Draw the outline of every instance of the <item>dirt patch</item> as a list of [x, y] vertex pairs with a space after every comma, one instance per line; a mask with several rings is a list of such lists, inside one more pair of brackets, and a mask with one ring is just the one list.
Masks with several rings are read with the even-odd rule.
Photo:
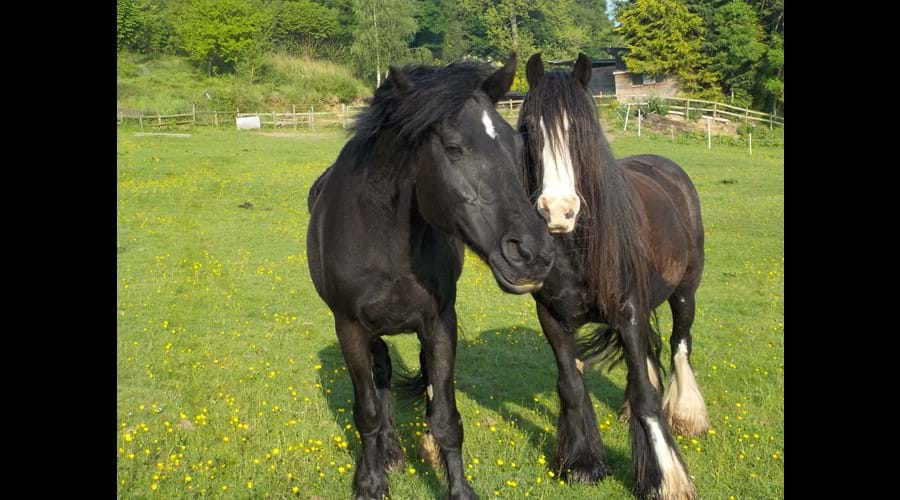
[[[706, 133], [707, 127], [707, 118], [702, 118], [695, 121], [686, 120], [683, 116], [669, 114], [665, 116], [661, 116], [657, 114], [649, 114], [642, 121], [642, 128], [647, 128], [659, 133], [666, 134], [672, 131], [676, 133]], [[732, 121], [724, 122], [713, 119], [711, 125], [711, 130], [713, 135], [724, 135], [734, 137], [738, 136], [737, 129], [739, 124]], [[634, 124], [636, 128], [636, 121]]]
[[253, 204], [248, 201], [240, 205], [238, 205], [239, 208], [250, 209], [254, 208], [253, 207]]

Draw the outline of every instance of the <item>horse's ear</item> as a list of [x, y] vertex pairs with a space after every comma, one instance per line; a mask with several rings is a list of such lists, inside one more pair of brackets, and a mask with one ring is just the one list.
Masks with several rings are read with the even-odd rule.
[[488, 95], [491, 100], [495, 103], [505, 96], [509, 91], [512, 85], [515, 75], [517, 64], [517, 57], [515, 52], [512, 52], [503, 67], [498, 70], [485, 80], [482, 86], [482, 90]]
[[536, 87], [544, 75], [544, 69], [541, 57], [541, 53], [536, 53], [530, 57], [527, 63], [526, 70], [526, 78], [528, 83], [529, 89]]
[[574, 67], [572, 74], [581, 84], [586, 89], [588, 88], [588, 84], [591, 78], [591, 60], [584, 53], [579, 53], [578, 58]]
[[412, 88], [412, 84], [407, 76], [399, 69], [393, 66], [389, 66], [389, 70], [388, 81], [392, 82], [395, 88], [402, 94], [408, 93]]

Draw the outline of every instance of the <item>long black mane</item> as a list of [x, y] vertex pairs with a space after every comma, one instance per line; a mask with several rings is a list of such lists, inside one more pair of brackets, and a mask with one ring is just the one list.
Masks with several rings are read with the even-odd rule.
[[380, 165], [368, 165], [389, 174], [405, 167], [406, 160], [398, 157], [415, 150], [426, 136], [429, 129], [436, 124], [459, 113], [468, 99], [480, 91], [482, 84], [496, 69], [487, 64], [472, 62], [460, 62], [441, 67], [409, 65], [398, 72], [393, 71], [376, 91], [368, 107], [360, 113], [351, 128], [353, 135], [348, 144], [351, 151], [358, 153], [372, 152], [378, 139], [386, 140], [385, 148], [392, 152], [391, 161], [382, 161]]
[[[640, 199], [617, 164], [599, 123], [595, 105], [578, 81], [567, 71], [552, 71], [546, 73], [538, 85], [530, 90], [524, 102], [518, 125], [519, 132], [526, 136], [525, 158], [522, 164], [522, 179], [534, 202], [540, 195], [543, 177], [542, 153], [543, 139], [539, 123], [541, 116], [548, 132], [556, 129], [563, 130], [564, 112], [569, 124], [567, 139], [575, 175], [576, 189], [582, 201], [581, 211], [573, 236], [569, 237], [585, 267], [588, 285], [596, 295], [596, 303], [614, 329], [618, 328], [622, 304], [630, 294], [642, 305], [649, 303], [649, 254], [641, 218]], [[556, 143], [556, 136], [550, 132], [550, 147], [557, 151], [563, 146]]]

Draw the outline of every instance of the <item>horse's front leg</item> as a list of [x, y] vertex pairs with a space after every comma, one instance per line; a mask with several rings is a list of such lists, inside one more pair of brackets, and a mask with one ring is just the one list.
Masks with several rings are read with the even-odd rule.
[[574, 333], [566, 331], [561, 324], [552, 314], [548, 308], [537, 302], [537, 313], [544, 333], [552, 347], [557, 361], [558, 375], [557, 387], [560, 403], [560, 409], [557, 440], [554, 454], [553, 467], [563, 476], [571, 481], [592, 483], [603, 479], [607, 473], [604, 461], [604, 449], [598, 430], [596, 418], [583, 374], [577, 365]]
[[361, 438], [362, 456], [357, 465], [353, 481], [353, 495], [356, 500], [381, 500], [389, 493], [383, 454], [379, 449], [379, 434], [383, 422], [382, 410], [373, 378], [372, 341], [371, 334], [356, 321], [335, 316], [335, 327], [340, 346], [352, 380], [354, 391], [354, 401], [353, 412], [354, 422]]
[[660, 395], [654, 381], [656, 370], [654, 359], [658, 359], [651, 350], [652, 335], [656, 335], [650, 328], [648, 311], [636, 308], [633, 301], [628, 301], [624, 306], [622, 325], [619, 332], [624, 349], [627, 366], [627, 384], [626, 395], [631, 414], [630, 427], [635, 494], [640, 498], [657, 498], [661, 500], [691, 500], [697, 497], [697, 493], [663, 414]]
[[457, 340], [457, 321], [454, 309], [450, 307], [438, 316], [431, 331], [420, 332], [419, 336], [422, 346], [422, 351], [428, 385], [426, 391], [429, 400], [427, 420], [432, 436], [439, 446], [447, 470], [450, 493], [450, 499], [477, 499], [476, 495], [467, 482], [464, 472], [461, 455], [463, 436], [463, 429], [460, 416], [457, 410], [453, 377]]

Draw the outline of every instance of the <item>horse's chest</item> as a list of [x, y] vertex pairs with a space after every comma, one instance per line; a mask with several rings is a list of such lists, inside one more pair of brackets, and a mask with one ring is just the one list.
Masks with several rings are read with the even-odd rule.
[[571, 266], [571, 261], [560, 259], [546, 280], [542, 289], [536, 295], [536, 299], [551, 310], [555, 318], [562, 322], [568, 329], [575, 329], [589, 322], [598, 321], [598, 312], [591, 299], [590, 293], [581, 273]]
[[438, 300], [412, 276], [404, 276], [389, 281], [385, 280], [372, 287], [363, 299], [359, 305], [357, 314], [360, 321], [367, 329], [376, 334], [389, 334], [418, 331], [433, 320], [439, 312]]

